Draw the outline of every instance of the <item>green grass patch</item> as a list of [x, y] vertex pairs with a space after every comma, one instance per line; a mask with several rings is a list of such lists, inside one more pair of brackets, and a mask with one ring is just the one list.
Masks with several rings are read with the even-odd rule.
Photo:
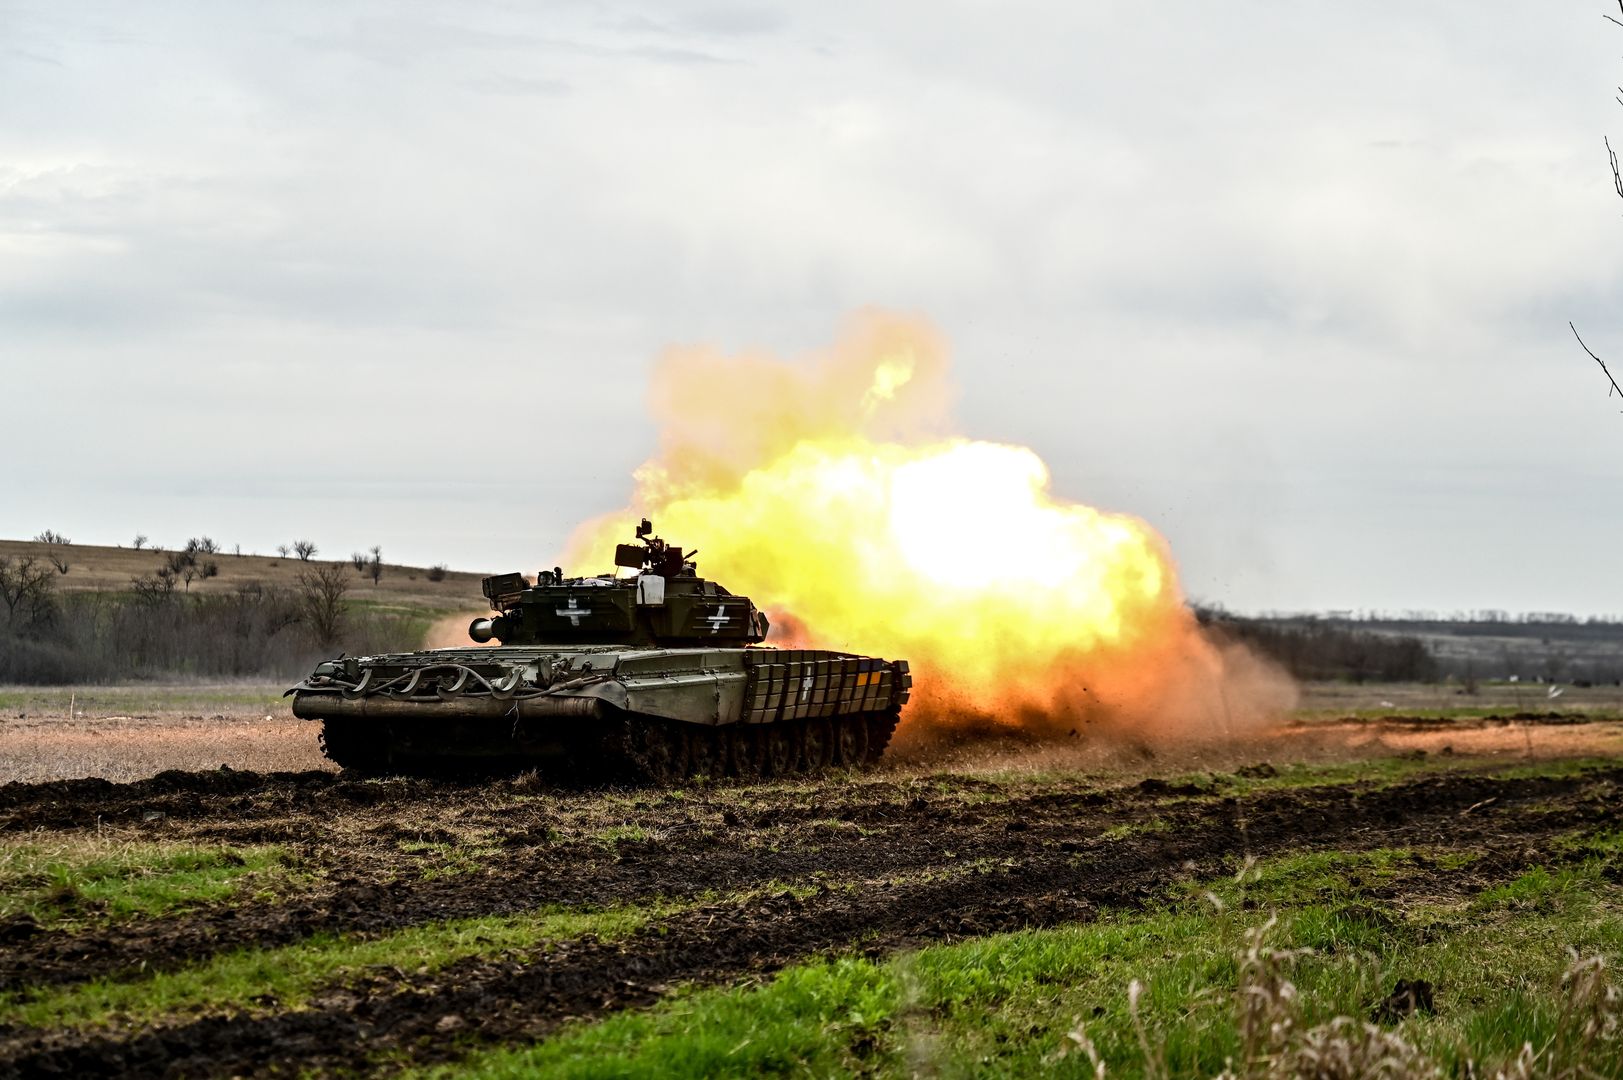
[[511, 916], [491, 916], [431, 923], [381, 935], [324, 934], [278, 949], [233, 951], [183, 969], [130, 980], [105, 979], [76, 986], [0, 994], [0, 1025], [11, 1023], [35, 1027], [83, 1027], [116, 1020], [139, 1023], [207, 1010], [243, 1011], [301, 1007], [324, 990], [376, 971], [430, 974], [467, 957], [501, 958], [531, 956], [557, 942], [593, 935], [604, 940], [618, 940], [680, 912], [709, 904], [742, 904], [765, 896], [787, 894], [803, 900], [819, 892], [818, 885], [771, 881], [750, 890], [725, 894], [706, 892], [682, 901], [661, 899], [603, 909], [580, 909], [559, 905]]
[[0, 919], [27, 914], [49, 929], [102, 920], [166, 914], [228, 899], [245, 887], [266, 887], [293, 876], [291, 861], [284, 849], [276, 846], [233, 847], [184, 843], [125, 842], [93, 839], [58, 843], [19, 843], [0, 846]]
[[1252, 766], [1232, 773], [1202, 773], [1170, 778], [1168, 784], [1198, 787], [1201, 795], [1242, 795], [1260, 791], [1355, 784], [1383, 787], [1406, 782], [1425, 776], [1461, 772], [1478, 773], [1504, 780], [1579, 777], [1597, 770], [1618, 768], [1617, 759], [1597, 757], [1552, 759], [1529, 762], [1506, 763], [1503, 758], [1403, 753], [1348, 762], [1317, 763], [1295, 762]]
[[1121, 824], [1105, 830], [1098, 835], [1098, 839], [1107, 840], [1115, 840], [1148, 833], [1154, 833], [1171, 831], [1173, 827], [1171, 822], [1163, 818], [1152, 818], [1142, 822]]
[[455, 876], [477, 872], [484, 868], [486, 860], [499, 854], [501, 850], [498, 845], [483, 840], [459, 841], [402, 840], [396, 845], [403, 854], [414, 856], [426, 861], [418, 873], [423, 880]]
[[[1429, 980], [1436, 988], [1438, 1013], [1401, 1020], [1395, 1030], [1448, 1068], [1463, 1072], [1466, 1058], [1490, 1065], [1513, 1059], [1525, 1040], [1540, 1048], [1556, 1040], [1570, 1005], [1559, 986], [1570, 948], [1623, 958], [1623, 891], [1609, 880], [1603, 858], [1536, 872], [1479, 896], [1438, 899], [1437, 871], [1470, 862], [1470, 854], [1386, 850], [1358, 854], [1312, 853], [1272, 860], [1193, 890], [1167, 905], [1089, 924], [995, 936], [881, 960], [847, 957], [795, 966], [764, 985], [680, 991], [651, 1009], [575, 1025], [534, 1046], [480, 1052], [456, 1067], [430, 1071], [438, 1076], [683, 1077], [798, 1075], [1093, 1076], [1093, 1069], [1071, 1032], [1091, 1038], [1113, 1077], [1144, 1076], [1145, 1064], [1129, 1007], [1128, 988], [1135, 979], [1145, 986], [1138, 1008], [1151, 1044], [1170, 1075], [1214, 1075], [1243, 1051], [1234, 1011], [1249, 933], [1277, 914], [1268, 939], [1280, 949], [1312, 949], [1288, 964], [1304, 1026], [1344, 1015], [1363, 1020], [1400, 978]], [[1623, 1054], [1589, 1064], [1602, 1076], [1623, 1076]], [[1428, 900], [1403, 902], [1406, 881]]]
[[128, 981], [106, 979], [32, 994], [26, 991], [0, 995], [0, 1023], [42, 1027], [80, 1027], [115, 1020], [140, 1023], [208, 1009], [296, 1008], [307, 1003], [318, 991], [376, 970], [430, 973], [471, 956], [495, 957], [531, 953], [551, 943], [593, 934], [606, 940], [622, 938], [654, 919], [674, 912], [684, 905], [656, 903], [588, 911], [554, 907], [514, 916], [493, 916], [432, 923], [378, 936], [320, 934], [294, 945], [271, 949], [233, 951], [194, 966]]
[[[466, 606], [426, 606], [398, 598], [388, 597], [370, 598], [351, 595], [345, 602], [354, 613], [387, 618], [394, 622], [402, 640], [414, 641], [421, 647], [436, 624], [448, 617], [464, 610]], [[466, 644], [473, 645], [471, 638]]]
[[605, 847], [612, 848], [621, 842], [642, 843], [654, 840], [654, 833], [638, 825], [616, 825], [597, 831], [590, 838]]

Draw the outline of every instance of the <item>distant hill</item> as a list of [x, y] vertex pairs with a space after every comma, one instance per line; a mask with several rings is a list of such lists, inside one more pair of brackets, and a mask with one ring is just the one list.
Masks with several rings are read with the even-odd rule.
[[[65, 561], [69, 569], [55, 580], [61, 592], [96, 591], [127, 591], [133, 578], [152, 573], [162, 564], [166, 551], [152, 548], [109, 547], [79, 544], [53, 545], [32, 541], [0, 540], [0, 559], [32, 556], [44, 563], [50, 555]], [[375, 586], [370, 578], [356, 572], [349, 596], [356, 601], [375, 601], [392, 606], [440, 609], [485, 606], [480, 589], [481, 573], [447, 570], [442, 581], [429, 581], [428, 568], [394, 565], [385, 560], [383, 574]], [[188, 586], [177, 584], [176, 591], [202, 595], [231, 592], [250, 582], [290, 587], [296, 585], [299, 573], [320, 564], [350, 565], [350, 560], [331, 557], [324, 551], [308, 562], [289, 557], [220, 553], [203, 557], [219, 565], [218, 577], [196, 579]]]
[[1613, 684], [1623, 681], [1623, 622], [1599, 618], [1583, 619], [1550, 613], [1479, 618], [1403, 617], [1354, 618], [1339, 613], [1242, 616], [1217, 609], [1201, 611], [1202, 617], [1263, 648], [1303, 678], [1504, 680]]

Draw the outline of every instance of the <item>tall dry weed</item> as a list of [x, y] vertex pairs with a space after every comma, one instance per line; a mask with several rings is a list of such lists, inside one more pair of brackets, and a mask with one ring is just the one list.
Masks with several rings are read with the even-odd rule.
[[[1444, 1074], [1441, 1065], [1397, 1032], [1343, 1015], [1313, 1026], [1303, 1026], [1303, 1000], [1289, 974], [1295, 963], [1312, 950], [1274, 948], [1268, 940], [1277, 923], [1276, 917], [1247, 932], [1245, 943], [1236, 956], [1239, 969], [1232, 1016], [1240, 1042], [1240, 1060], [1231, 1062], [1213, 1080], [1439, 1080]], [[1614, 1075], [1623, 1023], [1623, 995], [1609, 977], [1606, 960], [1598, 955], [1582, 957], [1575, 951], [1561, 980], [1562, 1002], [1556, 1033], [1542, 1050], [1525, 1043], [1515, 1057], [1495, 1067], [1481, 1067], [1484, 1054], [1465, 1052], [1466, 1076], [1487, 1080], [1585, 1080]], [[1128, 988], [1130, 1014], [1142, 1055], [1142, 1074], [1150, 1079], [1169, 1076], [1161, 1046], [1153, 1039], [1138, 1007], [1145, 985], [1135, 978]], [[1079, 1052], [1089, 1060], [1095, 1080], [1107, 1080], [1107, 1063], [1079, 1019], [1055, 1058]], [[1609, 1071], [1595, 1066], [1613, 1063]]]

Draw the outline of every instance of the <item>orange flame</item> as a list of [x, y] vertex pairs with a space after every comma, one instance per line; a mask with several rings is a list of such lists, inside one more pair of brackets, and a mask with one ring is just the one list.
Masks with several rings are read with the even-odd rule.
[[910, 660], [919, 707], [907, 712], [942, 720], [970, 717], [1042, 727], [1123, 722], [1142, 734], [1171, 720], [1186, 730], [1194, 718], [1215, 732], [1247, 719], [1257, 708], [1223, 686], [1236, 664], [1202, 636], [1183, 602], [1169, 549], [1142, 520], [1069, 502], [1050, 493], [1048, 468], [1031, 449], [947, 435], [951, 395], [943, 343], [926, 325], [872, 312], [855, 319], [833, 350], [799, 364], [692, 348], [667, 352], [655, 373], [651, 402], [662, 427], [661, 453], [637, 470], [633, 508], [583, 525], [571, 542], [571, 565], [607, 566], [631, 516], [649, 516], [664, 537], [698, 551], [702, 569], [729, 588], [749, 595], [779, 623], [795, 627], [787, 642]]

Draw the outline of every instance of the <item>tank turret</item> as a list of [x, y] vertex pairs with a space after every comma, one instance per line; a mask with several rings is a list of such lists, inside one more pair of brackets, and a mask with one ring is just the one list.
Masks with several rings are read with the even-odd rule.
[[498, 615], [474, 620], [468, 631], [472, 641], [524, 646], [591, 643], [669, 647], [738, 647], [765, 641], [769, 619], [749, 600], [697, 575], [692, 553], [652, 535], [652, 524], [644, 518], [637, 530], [638, 544], [619, 544], [615, 560], [617, 568], [637, 571], [631, 576], [612, 575], [564, 578], [560, 569], [538, 572], [534, 585], [519, 572], [484, 578], [482, 591]]

